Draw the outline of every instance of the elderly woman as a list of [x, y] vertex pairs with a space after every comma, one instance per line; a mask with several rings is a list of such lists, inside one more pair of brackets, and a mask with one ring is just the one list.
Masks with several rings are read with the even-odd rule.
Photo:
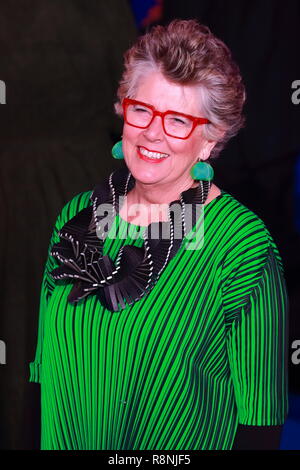
[[125, 69], [118, 91], [117, 111], [124, 119], [122, 142], [115, 145], [112, 152], [115, 158], [124, 158], [126, 166], [114, 172], [94, 189], [77, 195], [62, 209], [54, 227], [42, 286], [38, 342], [35, 361], [30, 364], [30, 380], [41, 383], [42, 437], [42, 449], [178, 450], [258, 448], [273, 449], [279, 447], [280, 431], [288, 412], [287, 381], [287, 296], [281, 257], [271, 235], [261, 219], [232, 196], [212, 183], [213, 170], [210, 164], [228, 141], [245, 123], [242, 115], [245, 93], [238, 66], [234, 63], [228, 48], [205, 27], [193, 20], [183, 21], [175, 20], [166, 27], [158, 26], [139, 39], [125, 55]]

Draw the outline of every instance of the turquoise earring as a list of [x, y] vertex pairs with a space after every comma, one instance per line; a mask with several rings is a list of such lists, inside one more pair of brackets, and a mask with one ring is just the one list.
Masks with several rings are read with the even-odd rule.
[[200, 161], [199, 161], [191, 168], [190, 173], [191, 177], [195, 180], [199, 180], [210, 181], [213, 179], [214, 175], [214, 171], [211, 165], [207, 163]]
[[118, 142], [113, 146], [111, 153], [112, 151], [112, 154], [113, 158], [118, 159], [124, 159], [124, 156], [122, 148], [122, 140]]

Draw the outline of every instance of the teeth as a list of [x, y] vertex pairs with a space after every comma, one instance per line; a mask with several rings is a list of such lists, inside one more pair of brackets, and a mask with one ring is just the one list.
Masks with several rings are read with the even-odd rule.
[[140, 147], [140, 152], [144, 155], [150, 158], [157, 159], [159, 159], [164, 158], [169, 156], [168, 154], [164, 154], [156, 152], [150, 152], [145, 149]]

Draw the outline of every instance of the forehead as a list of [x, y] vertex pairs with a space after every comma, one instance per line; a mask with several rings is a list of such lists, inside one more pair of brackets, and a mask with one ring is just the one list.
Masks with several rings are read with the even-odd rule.
[[136, 88], [134, 99], [153, 105], [156, 108], [161, 111], [171, 110], [193, 115], [198, 116], [201, 108], [200, 95], [195, 86], [189, 85], [182, 85], [171, 81], [167, 79], [159, 72], [153, 72], [141, 77]]

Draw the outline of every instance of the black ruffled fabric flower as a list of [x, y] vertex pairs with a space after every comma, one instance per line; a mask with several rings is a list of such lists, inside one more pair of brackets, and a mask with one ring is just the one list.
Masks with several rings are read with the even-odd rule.
[[[135, 182], [127, 169], [121, 169], [111, 174], [109, 179], [96, 187], [91, 197], [93, 205], [82, 210], [77, 215], [67, 222], [59, 232], [60, 242], [52, 246], [51, 254], [62, 264], [50, 273], [53, 279], [57, 281], [67, 279], [74, 283], [73, 287], [68, 297], [68, 301], [73, 304], [80, 301], [92, 293], [96, 295], [101, 303], [110, 311], [119, 311], [139, 300], [153, 288], [166, 265], [179, 249], [182, 241], [171, 236], [170, 239], [155, 239], [145, 237], [144, 247], [125, 245], [120, 249], [115, 264], [108, 255], [103, 255], [103, 246], [104, 242], [97, 234], [97, 225], [107, 214], [97, 217], [97, 208], [99, 204], [105, 203], [106, 207], [114, 207], [119, 212], [119, 197], [130, 191]], [[185, 203], [191, 202], [202, 203], [203, 193], [196, 187], [183, 193]], [[166, 225], [172, 236], [172, 223], [174, 227], [174, 214], [170, 212], [172, 222], [160, 222], [151, 224], [148, 228], [148, 237], [152, 229], [159, 229], [161, 235]], [[113, 209], [109, 216], [114, 218]], [[182, 237], [184, 237], [184, 227]]]

